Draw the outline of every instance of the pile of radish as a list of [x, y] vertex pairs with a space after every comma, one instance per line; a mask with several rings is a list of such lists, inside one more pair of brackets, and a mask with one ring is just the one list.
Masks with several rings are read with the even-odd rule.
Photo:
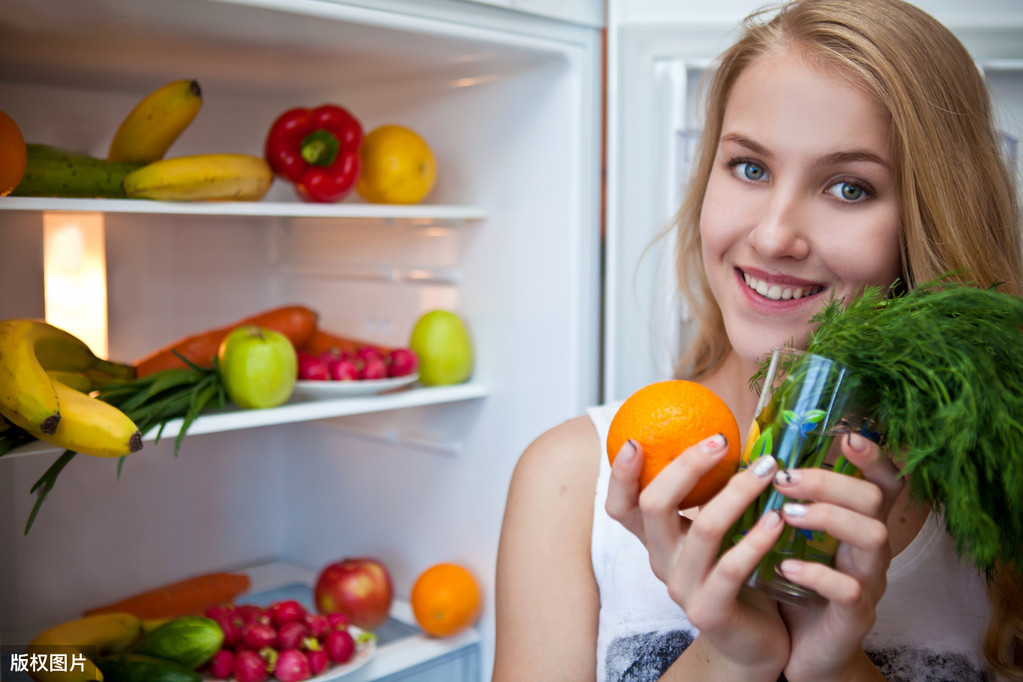
[[361, 345], [353, 352], [333, 348], [322, 353], [316, 354], [299, 350], [298, 355], [298, 380], [327, 380], [344, 381], [385, 379], [389, 377], [398, 377], [413, 374], [418, 369], [418, 358], [412, 350], [405, 348], [384, 349], [370, 345]]
[[321, 615], [309, 612], [296, 600], [277, 601], [266, 608], [249, 604], [227, 604], [211, 607], [205, 614], [219, 624], [224, 634], [224, 643], [207, 665], [205, 672], [215, 679], [242, 682], [263, 682], [272, 677], [281, 682], [299, 682], [319, 674], [332, 665], [349, 663], [359, 647], [374, 639], [374, 635], [352, 628], [344, 614]]

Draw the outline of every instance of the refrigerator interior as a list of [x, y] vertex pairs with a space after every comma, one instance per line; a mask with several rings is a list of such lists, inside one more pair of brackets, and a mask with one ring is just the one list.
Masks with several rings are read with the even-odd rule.
[[[712, 60], [732, 41], [742, 18], [762, 4], [754, 0], [737, 0], [713, 5], [669, 0], [610, 0], [609, 9], [607, 264], [605, 279], [605, 347], [603, 353], [603, 395], [606, 400], [624, 399], [642, 385], [672, 377], [675, 361], [688, 338], [687, 311], [676, 295], [671, 225], [687, 181], [693, 147], [702, 124], [701, 85]], [[947, 0], [919, 0], [915, 4], [945, 23], [960, 37], [986, 76], [994, 98], [997, 123], [1004, 134], [1005, 150], [1019, 172], [1021, 166], [1016, 142], [1023, 136], [1023, 7], [1012, 0], [987, 0], [970, 4], [969, 9]]]
[[63, 472], [27, 536], [22, 533], [34, 500], [28, 490], [60, 453], [54, 447], [0, 458], [0, 642], [23, 645], [40, 628], [78, 616], [83, 609], [186, 576], [280, 559], [314, 570], [344, 556], [375, 556], [389, 566], [399, 598], [406, 598], [417, 573], [442, 560], [461, 562], [474, 572], [485, 591], [482, 621], [484, 670], [492, 656], [494, 561], [507, 484], [518, 455], [539, 433], [598, 401], [599, 353], [599, 34], [591, 28], [452, 2], [386, 2], [385, 9], [316, 0], [215, 1], [0, 0], [0, 105], [19, 125], [26, 139], [103, 157], [118, 122], [144, 94], [171, 80], [194, 77], [204, 90], [202, 110], [168, 155], [235, 151], [260, 156], [265, 133], [276, 116], [290, 107], [337, 103], [349, 109], [368, 131], [386, 122], [412, 127], [429, 142], [438, 160], [438, 183], [422, 207], [369, 206], [354, 194], [332, 207], [302, 204], [281, 178], [259, 205], [173, 205], [110, 201], [0, 198], [0, 318], [44, 317], [42, 217], [74, 211], [101, 214], [105, 227], [109, 358], [129, 362], [176, 339], [279, 305], [299, 303], [319, 311], [321, 328], [386, 345], [404, 346], [417, 316], [436, 307], [456, 310], [467, 320], [476, 353], [474, 373], [467, 386], [356, 400], [349, 406], [285, 406], [232, 423], [199, 420], [175, 457], [168, 438], [126, 458], [119, 481], [115, 461], [78, 455]]

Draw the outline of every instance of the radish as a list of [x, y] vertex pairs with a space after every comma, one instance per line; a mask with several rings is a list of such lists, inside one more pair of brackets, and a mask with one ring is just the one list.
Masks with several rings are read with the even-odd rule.
[[305, 608], [298, 602], [294, 600], [285, 600], [287, 601], [276, 602], [271, 605], [268, 610], [273, 625], [278, 628], [287, 623], [302, 621], [306, 614]]
[[229, 679], [234, 674], [234, 655], [231, 651], [224, 649], [220, 649], [214, 655], [209, 664], [209, 671], [212, 677], [223, 680]]
[[293, 622], [287, 622], [280, 626], [277, 631], [277, 648], [281, 650], [294, 649], [299, 649], [303, 639], [307, 636], [308, 632], [307, 627], [301, 622], [291, 621]]
[[242, 642], [246, 647], [257, 651], [266, 647], [273, 647], [277, 640], [277, 632], [271, 625], [262, 623], [247, 623], [242, 628]]
[[318, 649], [314, 650], [309, 650], [305, 652], [308, 660], [311, 675], [317, 675], [324, 670], [325, 670], [329, 663], [329, 658], [326, 651]]
[[246, 650], [242, 650], [235, 653], [233, 671], [237, 682], [264, 682], [269, 676], [264, 659], [259, 654], [254, 651]]
[[331, 661], [339, 664], [344, 663], [351, 659], [354, 654], [355, 648], [355, 642], [348, 630], [339, 630], [332, 630], [326, 637], [324, 643], [326, 651]]
[[300, 682], [307, 679], [311, 676], [311, 671], [309, 662], [305, 653], [296, 649], [289, 649], [281, 652], [274, 669], [274, 676], [281, 682]]

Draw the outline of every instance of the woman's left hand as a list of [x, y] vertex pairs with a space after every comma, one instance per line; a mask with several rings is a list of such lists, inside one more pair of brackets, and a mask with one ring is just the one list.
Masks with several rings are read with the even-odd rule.
[[818, 592], [823, 599], [813, 605], [801, 607], [782, 604], [781, 612], [790, 633], [791, 653], [784, 674], [789, 681], [832, 679], [864, 679], [863, 671], [882, 678], [861, 649], [863, 640], [875, 623], [876, 607], [886, 588], [886, 572], [891, 560], [887, 523], [888, 515], [903, 486], [897, 470], [888, 458], [883, 456], [878, 445], [857, 434], [850, 434], [841, 443], [842, 454], [862, 471], [864, 478], [860, 479], [822, 469], [805, 469], [777, 472], [775, 487], [787, 497], [812, 501], [801, 505], [786, 505], [783, 514], [785, 521], [795, 527], [826, 532], [839, 540], [833, 568], [819, 563], [788, 560], [780, 565], [787, 579]]

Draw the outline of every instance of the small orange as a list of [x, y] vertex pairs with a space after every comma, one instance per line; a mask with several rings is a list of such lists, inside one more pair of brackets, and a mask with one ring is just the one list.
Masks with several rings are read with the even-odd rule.
[[645, 487], [667, 464], [693, 445], [715, 434], [721, 433], [728, 441], [728, 452], [714, 467], [701, 478], [680, 504], [680, 510], [705, 504], [724, 486], [737, 469], [742, 449], [736, 419], [724, 401], [709, 389], [695, 382], [683, 380], [669, 380], [654, 383], [641, 388], [624, 401], [612, 420], [606, 443], [607, 453], [612, 464], [624, 443], [631, 438], [639, 442], [643, 450], [644, 460], [640, 476], [640, 487]]
[[20, 182], [26, 169], [27, 159], [27, 150], [25, 141], [19, 128], [14, 120], [4, 112], [0, 110], [0, 196], [5, 196], [11, 193]]
[[428, 568], [417, 578], [411, 591], [410, 601], [416, 621], [425, 632], [436, 637], [452, 636], [475, 624], [481, 609], [481, 589], [473, 576], [465, 567], [450, 563], [441, 563]]

